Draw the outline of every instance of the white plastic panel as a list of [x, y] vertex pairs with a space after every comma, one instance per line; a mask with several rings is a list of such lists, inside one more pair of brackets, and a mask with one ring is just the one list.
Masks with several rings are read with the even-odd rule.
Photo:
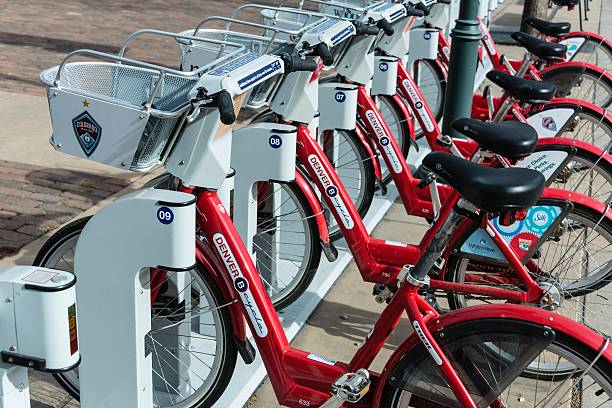
[[422, 59], [436, 59], [438, 52], [438, 42], [439, 38], [437, 29], [418, 27], [412, 29], [410, 35], [410, 42], [409, 51], [410, 59], [414, 61]]
[[372, 95], [395, 95], [397, 91], [397, 80], [398, 58], [383, 56], [375, 56], [374, 73], [371, 92]]
[[319, 126], [320, 130], [339, 129], [354, 129], [356, 125], [357, 107], [357, 86], [349, 84], [331, 82], [325, 83], [319, 85], [319, 105], [320, 111]]

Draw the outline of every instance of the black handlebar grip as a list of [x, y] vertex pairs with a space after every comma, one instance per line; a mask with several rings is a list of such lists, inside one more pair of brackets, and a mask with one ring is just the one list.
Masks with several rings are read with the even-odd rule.
[[451, 0], [437, 0], [438, 5], [439, 4], [443, 4], [448, 5], [451, 3]]
[[217, 105], [219, 110], [221, 122], [226, 125], [232, 125], [236, 120], [236, 115], [234, 109], [233, 101], [231, 95], [227, 91], [223, 90], [217, 94]]
[[380, 20], [377, 24], [378, 28], [382, 29], [384, 31], [385, 35], [390, 36], [394, 34], [394, 29], [392, 25], [392, 24], [385, 20]]
[[315, 59], [302, 59], [294, 56], [292, 63], [291, 72], [302, 71], [308, 71], [312, 72], [316, 71], [318, 65]]
[[322, 43], [320, 43], [316, 46], [315, 50], [317, 55], [320, 56], [325, 66], [331, 66], [334, 62], [334, 58], [326, 44]]
[[419, 17], [426, 16], [430, 14], [430, 9], [422, 3], [418, 3], [413, 6], [408, 6], [407, 9], [407, 13], [412, 16]]
[[356, 35], [376, 35], [380, 32], [380, 28], [377, 27], [377, 26], [365, 24], [360, 22], [354, 22], [356, 29]]

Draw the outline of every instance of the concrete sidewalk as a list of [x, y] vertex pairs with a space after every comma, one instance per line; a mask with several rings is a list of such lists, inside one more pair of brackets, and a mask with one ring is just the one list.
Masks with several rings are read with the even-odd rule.
[[[58, 63], [68, 46], [83, 45], [114, 47], [125, 34], [144, 26], [176, 30], [195, 24], [202, 15], [227, 14], [242, 1], [210, 1], [198, 16], [189, 12], [203, 3], [192, 1], [185, 2], [167, 1], [135, 2], [116, 0], [85, 9], [79, 1], [55, 1], [27, 3], [17, 2], [0, 5], [3, 18], [0, 22], [0, 124], [0, 241], [11, 242], [13, 246], [0, 251], [0, 265], [31, 263], [41, 244], [57, 227], [73, 218], [92, 213], [111, 200], [139, 186], [153, 176], [123, 172], [55, 152], [48, 143], [51, 130], [44, 89], [36, 83], [38, 70]], [[349, 360], [380, 313], [382, 306], [375, 303], [371, 294], [372, 285], [363, 283], [356, 266], [352, 263], [309, 320], [293, 345], [338, 360]], [[421, 219], [406, 216], [401, 204], [394, 205], [374, 233], [376, 237], [414, 243], [418, 242], [427, 227]], [[74, 408], [79, 406], [48, 376], [35, 373], [32, 377], [32, 408]], [[584, 29], [612, 36], [612, 7], [603, 8], [604, 0], [592, 0], [590, 18]], [[520, 14], [521, 0], [507, 0], [497, 11], [492, 22], [499, 25], [516, 24]], [[269, 384], [264, 382], [247, 406], [266, 408], [278, 406]], [[402, 323], [398, 332], [394, 334], [373, 366], [374, 370], [381, 369], [381, 364], [411, 330]], [[577, 9], [574, 13], [560, 12], [556, 19], [571, 21], [576, 30], [578, 26]], [[520, 57], [522, 51], [517, 47], [502, 47], [501, 52]], [[101, 22], [108, 22], [115, 29], [100, 35]], [[67, 26], [78, 28], [79, 38], [76, 42]], [[54, 12], [43, 19], [45, 6]], [[72, 25], [77, 18], [81, 23]]]

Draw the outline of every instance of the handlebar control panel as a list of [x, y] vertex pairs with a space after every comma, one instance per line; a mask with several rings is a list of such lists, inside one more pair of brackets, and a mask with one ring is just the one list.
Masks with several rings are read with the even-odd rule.
[[[325, 19], [305, 32], [302, 36], [296, 48], [299, 48], [308, 45], [308, 47], [316, 47], [320, 44], [324, 44], [329, 49], [339, 44], [356, 33], [356, 29], [352, 22], [344, 20], [329, 19]], [[325, 58], [322, 54], [321, 57]]]
[[206, 89], [208, 95], [216, 94], [222, 91], [226, 91], [232, 96], [240, 95], [273, 76], [283, 73], [284, 64], [281, 57], [251, 52], [242, 56], [205, 73], [198, 82], [195, 89], [202, 88]]

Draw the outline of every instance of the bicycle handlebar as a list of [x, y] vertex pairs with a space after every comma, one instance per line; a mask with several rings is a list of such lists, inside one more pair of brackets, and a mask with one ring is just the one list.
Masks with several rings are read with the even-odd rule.
[[378, 26], [370, 25], [357, 21], [354, 22], [354, 23], [356, 30], [356, 35], [376, 35], [380, 32], [380, 28], [376, 27]]
[[232, 125], [236, 120], [236, 116], [234, 108], [233, 101], [231, 95], [227, 91], [223, 90], [216, 95], [216, 104], [219, 110], [221, 122], [226, 125]]
[[302, 59], [298, 57], [287, 54], [280, 55], [283, 60], [285, 65], [285, 73], [295, 72], [302, 71], [307, 71], [312, 72], [317, 69], [317, 62], [313, 59]]
[[325, 66], [331, 66], [334, 62], [334, 58], [329, 49], [327, 45], [323, 43], [319, 43], [315, 48], [314, 50], [316, 55], [320, 56]]
[[387, 22], [389, 21], [383, 19], [378, 22], [377, 25], [378, 28], [384, 31], [385, 35], [390, 36], [394, 35], [394, 29], [391, 23]]

